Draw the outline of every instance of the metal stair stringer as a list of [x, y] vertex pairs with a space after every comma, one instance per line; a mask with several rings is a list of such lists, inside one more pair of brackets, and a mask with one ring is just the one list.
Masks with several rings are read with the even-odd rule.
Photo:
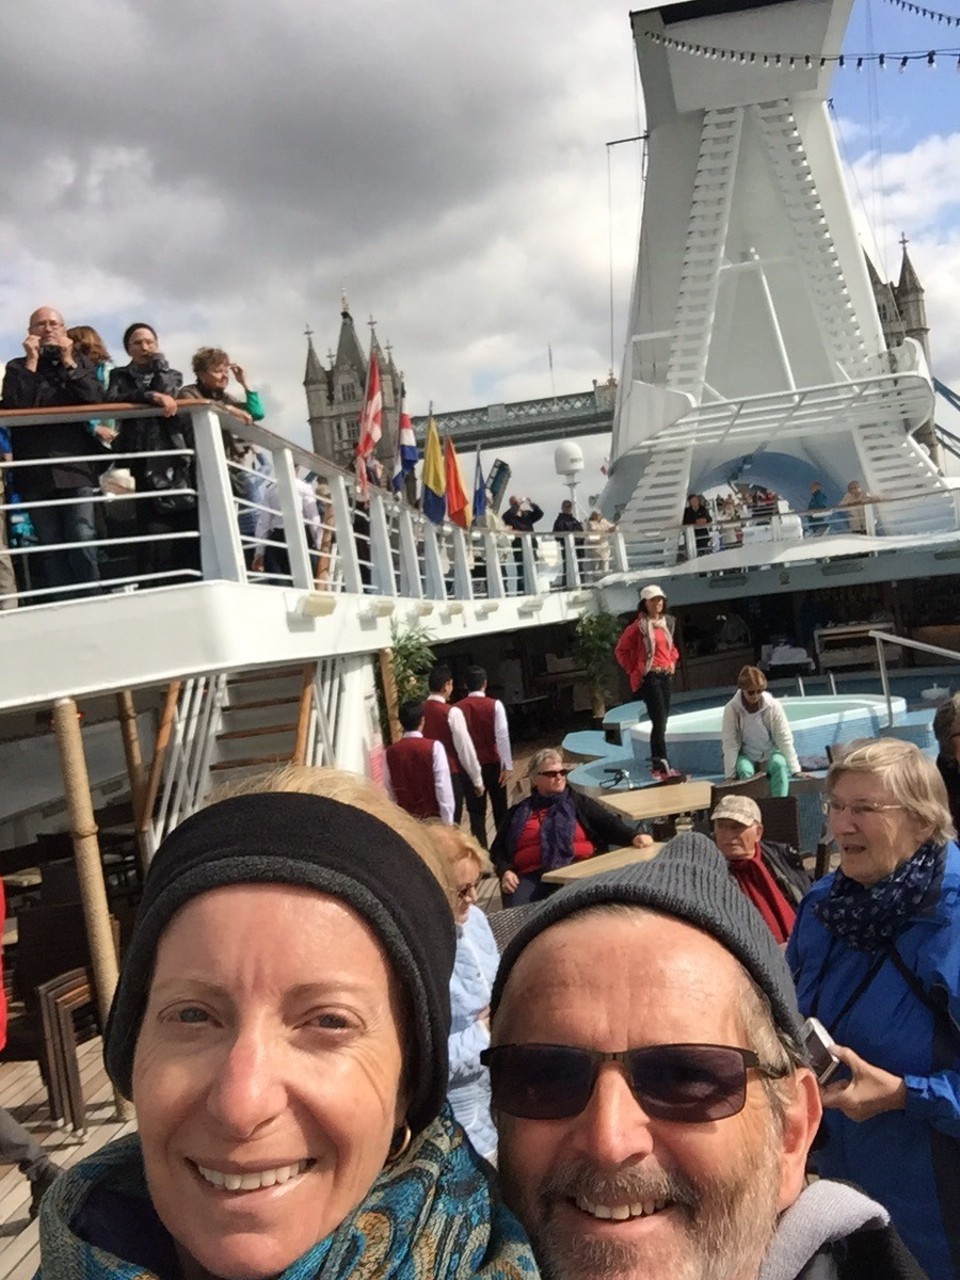
[[866, 367], [868, 356], [856, 312], [849, 294], [841, 265], [795, 117], [786, 99], [760, 104], [749, 108], [764, 140], [781, 195], [788, 213], [803, 277], [811, 297], [817, 322], [831, 357], [851, 379]]
[[720, 273], [726, 243], [744, 116], [744, 107], [705, 110], [684, 249], [667, 380], [667, 385], [692, 393], [698, 403], [702, 395], [715, 316]]
[[954, 495], [924, 449], [906, 432], [900, 420], [887, 420], [855, 428], [853, 434], [867, 492], [877, 498], [898, 498], [897, 502], [883, 503], [876, 510], [882, 533], [897, 535], [949, 532], [956, 528], [957, 516]]

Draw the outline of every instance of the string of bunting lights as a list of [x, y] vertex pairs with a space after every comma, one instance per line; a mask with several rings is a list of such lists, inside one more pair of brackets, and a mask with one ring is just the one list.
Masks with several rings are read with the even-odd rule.
[[[902, 73], [911, 62], [921, 62], [932, 68], [936, 67], [938, 58], [957, 58], [956, 69], [960, 72], [960, 48], [934, 49], [879, 53], [823, 55], [797, 54], [771, 51], [735, 50], [688, 41], [678, 40], [659, 32], [640, 30], [641, 34], [653, 43], [695, 56], [738, 64], [798, 70], [808, 70], [832, 64], [840, 68], [852, 67], [859, 71], [868, 63], [876, 63], [880, 70], [895, 66]], [[905, 0], [889, 0], [906, 8], [933, 15], [933, 11], [923, 10]], [[950, 18], [950, 22], [960, 26], [960, 19]], [[943, 20], [948, 20], [948, 15], [942, 15]]]
[[904, 11], [919, 15], [939, 23], [945, 23], [949, 26], [955, 26], [960, 27], [960, 17], [943, 13], [911, 2], [911, 0], [887, 0], [887, 2]]

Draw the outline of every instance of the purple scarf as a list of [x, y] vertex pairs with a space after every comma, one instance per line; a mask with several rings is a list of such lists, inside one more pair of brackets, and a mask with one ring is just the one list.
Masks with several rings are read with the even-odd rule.
[[541, 825], [541, 865], [543, 870], [551, 870], [568, 865], [573, 861], [573, 847], [576, 824], [576, 812], [573, 794], [568, 787], [558, 795], [542, 796], [535, 792], [517, 805], [511, 818], [508, 836], [508, 850], [513, 858], [522, 831], [534, 810], [548, 809]]

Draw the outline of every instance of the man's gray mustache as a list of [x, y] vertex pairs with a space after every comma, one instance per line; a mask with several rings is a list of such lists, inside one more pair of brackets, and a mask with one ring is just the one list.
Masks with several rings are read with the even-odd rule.
[[666, 1200], [694, 1211], [698, 1209], [702, 1201], [702, 1193], [689, 1179], [661, 1170], [648, 1170], [638, 1167], [622, 1169], [613, 1174], [599, 1170], [582, 1160], [556, 1168], [539, 1188], [541, 1199], [550, 1200], [583, 1198], [593, 1203], [607, 1204], [621, 1202], [636, 1203], [651, 1200]]

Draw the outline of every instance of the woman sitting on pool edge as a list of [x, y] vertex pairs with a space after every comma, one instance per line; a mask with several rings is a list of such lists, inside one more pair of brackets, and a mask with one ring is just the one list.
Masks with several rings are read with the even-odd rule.
[[766, 770], [772, 797], [788, 796], [791, 775], [802, 776], [791, 729], [781, 703], [767, 692], [767, 678], [758, 667], [744, 666], [738, 675], [738, 691], [723, 710], [721, 733], [724, 775], [743, 781], [754, 777], [758, 769]]
[[510, 808], [496, 835], [491, 852], [500, 883], [504, 906], [517, 906], [543, 899], [560, 886], [542, 883], [543, 873], [604, 852], [611, 847], [646, 847], [653, 843], [652, 838], [587, 796], [567, 787], [567, 772], [560, 748], [546, 748], [534, 753], [527, 772], [531, 782], [530, 796]]

